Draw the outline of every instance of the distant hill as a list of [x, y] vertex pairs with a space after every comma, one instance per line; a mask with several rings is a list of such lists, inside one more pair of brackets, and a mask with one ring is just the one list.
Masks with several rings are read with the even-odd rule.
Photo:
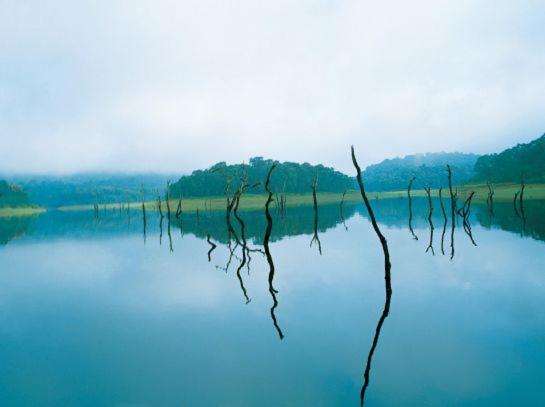
[[545, 182], [545, 133], [541, 137], [527, 144], [519, 144], [500, 153], [496, 154], [483, 155], [477, 161], [475, 165], [475, 173], [474, 180], [482, 182], [486, 181], [498, 183], [503, 182], [520, 182], [523, 177], [526, 182]]
[[[171, 186], [171, 196], [178, 196], [181, 192], [185, 197], [204, 196], [214, 196], [223, 195], [227, 179], [231, 186], [231, 193], [239, 186], [243, 172], [247, 174], [249, 184], [265, 181], [268, 170], [274, 161], [260, 157], [250, 158], [249, 164], [228, 165], [224, 162], [218, 163], [207, 169], [194, 171], [191, 175], [183, 176]], [[299, 193], [309, 193], [316, 174], [318, 174], [318, 192], [340, 192], [354, 187], [354, 179], [332, 168], [321, 165], [314, 166], [308, 163], [283, 162], [278, 164], [271, 179], [271, 188], [274, 192]], [[261, 186], [247, 191], [247, 193], [263, 193], [265, 187]]]
[[4, 180], [0, 180], [0, 207], [18, 207], [31, 205], [30, 204], [28, 197], [24, 190], [20, 186], [10, 184]]
[[141, 200], [141, 187], [144, 186], [145, 198], [150, 199], [155, 198], [159, 190], [162, 194], [166, 190], [167, 180], [176, 180], [180, 175], [152, 174], [90, 173], [84, 173], [75, 175], [61, 176], [11, 176], [10, 180], [22, 186], [27, 193], [30, 200], [40, 206], [53, 208], [65, 205], [91, 204], [98, 200], [99, 203], [125, 202], [129, 200], [133, 202]]
[[474, 167], [479, 155], [460, 153], [429, 153], [427, 154], [410, 155], [402, 158], [387, 159], [378, 164], [368, 166], [364, 171], [363, 176], [368, 190], [375, 191], [402, 190], [406, 188], [410, 179], [415, 176], [414, 188], [421, 188], [426, 186], [437, 187], [448, 185], [447, 178], [446, 165], [448, 164], [452, 167], [453, 175], [453, 183], [458, 184], [466, 182], [475, 176]]

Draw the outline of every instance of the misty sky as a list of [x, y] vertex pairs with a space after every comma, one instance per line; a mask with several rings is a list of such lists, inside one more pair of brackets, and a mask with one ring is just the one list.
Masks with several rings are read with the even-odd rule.
[[240, 162], [257, 155], [283, 160], [321, 162], [352, 173], [348, 147], [354, 143], [363, 166], [397, 155], [434, 151], [490, 152], [533, 139], [545, 132], [545, 1], [426, 0], [422, 1], [242, 0], [238, 1], [180, 0], [81, 1], [67, 0], [50, 1], [0, 0], [0, 172], [45, 172], [66, 173], [91, 170], [187, 172], [219, 161]]

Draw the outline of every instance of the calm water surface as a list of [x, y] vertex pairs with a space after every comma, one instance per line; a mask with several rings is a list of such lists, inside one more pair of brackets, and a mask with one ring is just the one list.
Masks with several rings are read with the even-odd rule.
[[[145, 240], [140, 212], [128, 214], [111, 211], [94, 220], [91, 212], [71, 213], [50, 212], [35, 218], [0, 219], [0, 406], [98, 406], [358, 406], [370, 349], [386, 300], [382, 251], [362, 206], [346, 205], [342, 220], [338, 205], [320, 206], [317, 232], [323, 254], [313, 239], [314, 219], [312, 208], [288, 208], [285, 217], [275, 213], [270, 245], [274, 274], [261, 250], [266, 226], [264, 212], [240, 212], [249, 249], [244, 251], [241, 226], [233, 216], [231, 242], [223, 213], [183, 214], [182, 228], [173, 217], [170, 231], [165, 217], [161, 231], [158, 216], [149, 212]], [[435, 201], [433, 249], [429, 248], [430, 230], [425, 199], [414, 200], [412, 227], [418, 241], [409, 232], [406, 199], [373, 202], [380, 225], [388, 240], [392, 259], [392, 295], [389, 313], [382, 326], [371, 362], [365, 406], [486, 406], [545, 405], [545, 203], [527, 202], [524, 219], [508, 204], [496, 204], [493, 216], [483, 206], [473, 208], [471, 219], [472, 243], [460, 220], [454, 234], [454, 254], [451, 258], [451, 224], [446, 225], [442, 248], [443, 216]]]

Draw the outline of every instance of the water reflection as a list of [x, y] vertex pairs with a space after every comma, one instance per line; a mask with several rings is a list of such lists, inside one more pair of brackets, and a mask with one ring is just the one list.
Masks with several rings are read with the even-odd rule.
[[376, 326], [375, 333], [373, 339], [372, 345], [368, 354], [366, 365], [364, 373], [364, 382], [360, 394], [360, 405], [363, 406], [364, 404], [366, 391], [369, 385], [370, 377], [370, 373], [373, 356], [377, 346], [381, 332], [384, 321], [388, 317], [389, 313], [392, 294], [391, 281], [387, 274], [385, 276], [385, 300], [381, 315]]
[[[369, 229], [369, 224], [361, 219], [369, 217], [362, 206], [345, 202], [341, 213], [338, 204], [321, 205], [317, 224], [314, 221], [313, 207], [291, 208], [283, 215], [270, 213], [270, 222], [262, 211], [243, 211], [236, 204], [233, 209], [232, 231], [226, 224], [223, 212], [201, 211], [198, 221], [195, 213], [183, 213], [184, 229], [189, 236], [179, 238], [173, 229], [174, 256], [170, 255], [166, 244], [158, 248], [157, 236], [160, 235], [160, 217], [156, 211], [150, 209], [147, 235], [149, 237], [146, 248], [142, 245], [141, 211], [132, 211], [131, 222], [128, 222], [128, 212], [118, 210], [105, 213], [102, 208], [99, 219], [93, 219], [93, 212], [81, 213], [47, 213], [33, 218], [0, 218], [0, 242], [2, 245], [0, 252], [6, 256], [1, 259], [9, 265], [3, 268], [4, 294], [17, 289], [18, 286], [22, 293], [30, 286], [39, 272], [44, 280], [38, 280], [41, 284], [32, 292], [40, 304], [48, 302], [39, 296], [43, 295], [43, 287], [49, 287], [56, 277], [60, 281], [58, 291], [52, 293], [54, 308], [49, 320], [47, 318], [38, 318], [29, 322], [27, 327], [21, 323], [21, 326], [27, 328], [29, 326], [40, 326], [35, 320], [46, 321], [60, 320], [64, 324], [68, 319], [58, 318], [60, 298], [65, 302], [66, 288], [85, 277], [88, 280], [81, 281], [82, 292], [90, 291], [87, 284], [100, 274], [100, 284], [97, 283], [92, 298], [87, 300], [93, 305], [89, 306], [89, 316], [86, 320], [79, 307], [81, 294], [74, 299], [73, 307], [64, 307], [64, 309], [75, 308], [72, 324], [76, 317], [86, 322], [105, 317], [97, 311], [100, 307], [95, 305], [97, 292], [107, 306], [101, 307], [108, 310], [108, 316], [113, 308], [118, 312], [121, 306], [108, 302], [115, 297], [133, 294], [129, 302], [133, 306], [138, 303], [140, 307], [147, 297], [133, 290], [136, 285], [148, 286], [149, 278], [165, 284], [158, 297], [151, 296], [152, 299], [167, 297], [185, 304], [185, 298], [191, 295], [190, 291], [177, 291], [183, 289], [181, 286], [188, 286], [202, 298], [198, 300], [211, 307], [206, 300], [213, 290], [205, 290], [210, 278], [216, 278], [220, 293], [238, 309], [225, 306], [225, 301], [203, 318], [203, 313], [191, 316], [195, 329], [188, 329], [187, 325], [178, 322], [191, 320], [186, 316], [191, 313], [191, 306], [178, 308], [171, 306], [167, 310], [160, 308], [161, 318], [150, 317], [150, 321], [168, 321], [168, 328], [164, 331], [157, 329], [157, 344], [169, 335], [162, 335], [173, 326], [182, 326], [192, 333], [177, 331], [176, 342], [193, 343], [205, 343], [202, 337], [200, 342], [195, 339], [198, 332], [204, 331], [203, 325], [210, 324], [210, 331], [218, 327], [213, 323], [226, 321], [226, 315], [236, 321], [227, 332], [229, 339], [225, 343], [243, 341], [244, 333], [252, 330], [252, 340], [262, 334], [254, 343], [260, 342], [264, 349], [251, 348], [250, 355], [274, 354], [279, 359], [282, 357], [281, 351], [294, 350], [278, 363], [276, 373], [281, 377], [286, 370], [293, 370], [299, 376], [319, 375], [326, 370], [328, 375], [343, 377], [338, 380], [342, 385], [334, 383], [331, 386], [336, 395], [350, 393], [351, 399], [327, 403], [327, 405], [357, 405], [358, 392], [367, 405], [378, 400], [377, 404], [395, 405], [395, 402], [384, 402], [384, 393], [397, 391], [395, 380], [390, 377], [397, 375], [392, 367], [400, 366], [399, 356], [391, 344], [403, 327], [409, 333], [415, 332], [415, 337], [419, 335], [415, 320], [423, 316], [424, 329], [429, 329], [435, 335], [440, 335], [436, 332], [445, 327], [442, 324], [456, 332], [432, 340], [419, 337], [413, 342], [417, 343], [421, 341], [426, 349], [422, 353], [433, 352], [433, 344], [441, 343], [438, 355], [448, 354], [442, 346], [447, 343], [450, 353], [463, 359], [466, 350], [479, 352], [479, 357], [489, 352], [492, 334], [504, 339], [506, 334], [514, 336], [513, 343], [520, 344], [520, 334], [480, 330], [483, 326], [472, 325], [470, 319], [462, 318], [456, 323], [456, 317], [451, 315], [446, 319], [443, 313], [411, 308], [422, 304], [416, 304], [412, 297], [411, 289], [418, 285], [419, 303], [434, 304], [444, 312], [460, 306], [465, 316], [473, 310], [480, 310], [479, 325], [493, 324], [496, 318], [485, 318], [498, 309], [494, 308], [478, 307], [482, 304], [482, 297], [492, 292], [500, 292], [502, 295], [489, 300], [495, 308], [499, 302], [507, 304], [516, 311], [512, 319], [506, 319], [509, 312], [498, 312], [502, 319], [498, 323], [499, 327], [507, 323], [522, 324], [521, 315], [533, 315], [520, 332], [536, 332], [542, 324], [539, 312], [535, 312], [535, 308], [522, 306], [522, 295], [513, 300], [511, 284], [513, 280], [521, 284], [529, 281], [539, 281], [539, 284], [532, 284], [530, 289], [538, 290], [540, 280], [537, 280], [538, 273], [531, 273], [532, 268], [539, 268], [542, 263], [542, 256], [539, 255], [542, 244], [528, 240], [545, 240], [545, 203], [528, 200], [524, 203], [526, 225], [523, 222], [522, 216], [516, 216], [511, 200], [504, 202], [496, 200], [494, 203], [494, 217], [485, 202], [474, 202], [465, 227], [461, 217], [459, 226], [453, 225], [457, 234], [456, 256], [452, 263], [438, 256], [433, 260], [424, 254], [424, 248], [428, 243], [426, 234], [429, 232], [430, 224], [436, 225], [435, 248], [438, 248], [439, 230], [443, 222], [443, 239], [444, 240], [448, 226], [447, 203], [431, 198], [431, 206], [427, 198], [412, 198], [413, 224], [416, 233], [424, 237], [420, 243], [412, 240], [407, 230], [407, 201], [405, 196], [403, 199], [380, 200], [372, 203], [377, 220], [392, 243], [392, 254], [397, 257], [400, 249], [408, 245], [407, 251], [398, 256], [398, 261], [416, 256], [403, 264], [403, 261], [396, 262], [401, 272], [396, 273], [396, 289], [395, 303], [392, 303], [392, 315], [389, 316], [392, 295], [391, 282], [385, 279], [384, 294], [381, 282], [378, 297], [373, 296], [377, 293], [371, 290], [364, 296], [356, 290], [351, 292], [347, 282], [359, 288], [361, 285], [353, 283], [356, 281], [365, 283], [370, 280], [365, 270], [358, 269], [360, 264], [375, 261], [366, 257], [365, 248], [352, 249], [352, 235]], [[351, 332], [350, 322], [364, 314], [361, 310], [381, 307], [374, 312], [367, 332], [369, 336], [369, 343], [361, 343], [361, 332]], [[338, 326], [331, 327], [331, 338], [326, 336], [312, 345], [305, 341], [313, 341], [317, 331], [316, 327], [327, 317], [327, 321], [332, 321], [328, 313], [332, 307], [339, 319]], [[130, 312], [123, 321], [115, 319], [110, 330], [101, 325], [97, 332], [111, 334], [125, 329], [128, 319], [141, 326], [142, 313]], [[327, 249], [322, 257], [314, 255], [314, 250], [308, 250], [308, 240], [318, 230]], [[343, 359], [351, 359], [353, 365], [348, 368], [353, 372], [353, 387], [348, 390], [344, 386], [348, 369], [343, 365], [344, 370], [336, 376], [334, 371]], [[313, 363], [300, 356], [304, 348], [310, 361], [316, 360], [325, 350], [331, 351], [329, 356], [323, 358], [332, 361], [319, 374]], [[3, 308], [3, 316], [24, 314], [21, 310], [30, 309], [28, 297], [21, 296], [22, 300], [16, 306]], [[51, 251], [52, 247], [60, 247], [56, 250], [58, 257], [69, 261], [61, 276], [55, 274], [60, 268], [58, 263], [43, 253]], [[82, 250], [92, 250], [99, 260], [94, 268], [79, 260]], [[21, 266], [13, 266], [33, 250], [41, 250], [42, 254], [35, 257], [49, 260], [43, 265], [36, 260], [21, 263]], [[491, 280], [486, 273], [480, 273], [477, 267], [493, 265], [500, 268], [497, 278]], [[516, 269], [521, 264], [524, 265], [524, 274], [508, 281], [503, 280], [509, 269]], [[134, 338], [125, 337], [111, 347], [112, 356], [129, 343], [135, 343]], [[13, 330], [3, 336], [4, 342], [9, 342], [9, 336], [13, 335], [14, 341], [19, 339], [16, 329], [19, 326], [13, 323], [13, 328], [8, 323], [2, 327]], [[437, 272], [433, 278], [419, 280], [423, 268], [435, 271], [442, 265], [449, 265]], [[486, 351], [472, 348], [476, 341], [470, 336], [477, 331], [481, 342], [486, 338]], [[342, 264], [352, 269], [353, 275], [341, 274], [335, 265]], [[480, 247], [474, 249], [469, 242], [473, 239], [459, 234], [475, 234]], [[313, 270], [295, 270], [289, 266], [300, 261]], [[226, 276], [214, 269], [213, 262], [222, 265], [221, 270], [230, 268], [232, 273]], [[414, 374], [422, 383], [429, 384], [430, 382], [421, 369]], [[223, 347], [219, 356], [215, 354], [207, 358], [213, 364], [227, 353]], [[497, 346], [493, 354], [494, 358], [505, 351], [506, 341]], [[144, 346], [135, 348], [134, 361], [149, 349]], [[82, 349], [77, 332], [75, 334], [78, 343], [67, 354], [71, 355]], [[166, 366], [171, 362], [171, 354], [158, 362], [155, 360], [152, 363]], [[251, 362], [256, 364], [255, 371], [247, 369], [250, 373], [259, 375], [260, 370], [266, 363]], [[540, 371], [526, 359], [524, 368], [532, 372]], [[139, 274], [133, 272], [144, 261], [150, 265]], [[205, 279], [206, 284], [190, 286], [187, 281]], [[172, 346], [174, 356], [200, 352], [185, 352]], [[346, 344], [338, 339], [339, 335], [348, 334], [353, 335]], [[320, 304], [320, 299], [336, 300], [333, 306]], [[162, 273], [146, 273], [159, 263]], [[32, 356], [39, 354], [36, 350], [45, 346], [40, 342], [34, 349], [30, 347]], [[496, 366], [491, 366], [489, 372], [479, 364], [482, 370], [478, 372], [480, 377], [493, 370]], [[283, 383], [277, 385], [280, 394], [290, 386]], [[444, 285], [438, 283], [441, 275], [447, 275], [448, 282]], [[541, 343], [542, 337], [536, 335], [527, 342]], [[466, 332], [467, 336], [455, 337], [455, 344], [448, 343], [459, 332]], [[279, 338], [284, 338], [279, 352], [274, 347]], [[294, 360], [293, 365], [282, 371], [278, 366], [285, 367], [288, 360]], [[116, 364], [105, 358], [99, 362], [105, 366]], [[313, 367], [306, 370], [296, 370], [306, 362]], [[300, 239], [291, 239], [280, 242], [284, 237], [305, 235]], [[538, 304], [539, 297], [534, 294], [528, 303]], [[123, 265], [132, 270], [124, 274], [117, 268]], [[14, 353], [13, 349], [4, 346], [4, 355]], [[316, 405], [319, 404], [299, 400], [298, 405]], [[123, 256], [133, 257], [139, 252], [136, 259], [119, 261]], [[475, 268], [463, 273], [469, 263], [475, 264]], [[313, 263], [306, 263], [305, 255], [310, 253]], [[346, 221], [350, 227], [350, 233], [346, 233], [343, 224]], [[368, 297], [369, 303], [358, 303], [361, 297]], [[222, 315], [217, 318], [220, 321], [212, 321], [214, 312]], [[225, 278], [231, 283], [232, 291], [226, 288]], [[501, 259], [492, 259], [494, 252], [501, 254]], [[172, 279], [164, 281], [165, 274], [172, 273]], [[359, 354], [362, 360], [353, 362], [354, 355]], [[206, 270], [210, 273], [192, 273], [194, 270]], [[240, 338], [233, 326], [241, 327]], [[138, 333], [138, 327], [127, 331], [132, 334]], [[472, 370], [462, 363], [464, 373]], [[262, 312], [250, 312], [262, 305]], [[490, 383], [485, 380], [476, 382], [485, 386]], [[495, 233], [486, 232], [481, 228], [497, 230]], [[410, 356], [403, 364], [414, 363]], [[180, 226], [173, 218], [172, 228]], [[506, 237], [506, 233], [496, 232], [502, 230], [514, 234]], [[252, 346], [250, 340], [239, 346]], [[490, 245], [500, 243], [493, 252]], [[502, 262], [507, 261], [509, 266], [502, 269]], [[94, 269], [115, 270], [102, 273]], [[80, 268], [88, 271], [87, 275], [80, 273]], [[185, 360], [178, 359], [178, 369]], [[416, 318], [407, 322], [408, 314]], [[292, 295], [296, 290], [309, 290]], [[141, 343], [149, 343], [147, 335]], [[418, 246], [418, 255], [411, 249]], [[243, 314], [232, 311], [249, 310]], [[186, 335], [187, 340], [179, 341], [179, 338]], [[423, 362], [428, 370], [432, 364]], [[448, 242], [442, 252], [448, 252]], [[387, 329], [382, 328], [387, 317]], [[165, 255], [155, 256], [157, 250]], [[433, 285], [427, 292], [423, 287]], [[312, 377], [313, 383], [319, 382], [316, 377]], [[254, 257], [250, 275], [250, 261]], [[50, 354], [47, 361], [49, 364], [53, 357]], [[430, 217], [430, 206], [435, 208]], [[486, 263], [478, 258], [487, 257]], [[110, 285], [120, 284], [113, 290]], [[515, 350], [504, 354], [515, 353], [521, 357]], [[335, 276], [327, 273], [333, 269]], [[529, 399], [528, 405], [537, 399]], [[249, 402], [240, 405], [256, 405]], [[243, 303], [253, 301], [246, 307]], [[19, 280], [28, 277], [28, 282]], [[457, 303], [456, 298], [465, 298]], [[172, 377], [181, 372], [172, 372]], [[25, 271], [24, 273], [14, 273], [13, 271]], [[57, 330], [57, 333], [64, 329], [62, 326]], [[117, 360], [119, 366], [125, 362]], [[206, 349], [213, 349], [216, 343]], [[259, 322], [265, 329], [260, 330]], [[172, 287], [181, 282], [180, 287]], [[348, 350], [350, 342], [354, 346]], [[184, 375], [184, 380], [192, 380]], [[518, 234], [527, 240], [519, 239]], [[413, 402], [411, 405], [424, 405]], [[491, 290], [489, 284], [492, 284], [494, 290]], [[297, 382], [297, 386], [306, 384]], [[183, 267], [178, 267], [183, 260]], [[342, 344], [338, 349], [335, 344]], [[267, 366], [275, 366], [274, 362]], [[83, 367], [87, 361], [81, 362]], [[206, 405], [214, 405], [214, 401]]]

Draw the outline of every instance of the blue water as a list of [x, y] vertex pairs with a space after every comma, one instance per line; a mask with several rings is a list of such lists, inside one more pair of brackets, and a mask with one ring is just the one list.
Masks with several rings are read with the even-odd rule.
[[[278, 303], [273, 313], [284, 336], [281, 340], [270, 313], [273, 302], [268, 283], [269, 265], [261, 252], [251, 251], [250, 269], [245, 266], [239, 273], [251, 302], [247, 303], [236, 272], [242, 258], [241, 247], [235, 247], [228, 270], [224, 270], [230, 255], [224, 213], [185, 216], [182, 232], [174, 220], [171, 226], [172, 252], [165, 219], [161, 239], [157, 216], [150, 213], [145, 243], [140, 214], [104, 213], [95, 221], [91, 212], [71, 213], [50, 212], [32, 219], [2, 219], [0, 228], [0, 406], [358, 406], [368, 354], [385, 302], [383, 254], [362, 207], [347, 206], [343, 225], [338, 206], [321, 206], [318, 231], [323, 253], [311, 242], [313, 229], [312, 208], [289, 208], [285, 219], [275, 216], [270, 248], [275, 267], [274, 286]], [[416, 200], [413, 226], [419, 241], [413, 239], [408, 229], [406, 200], [373, 203], [392, 256], [392, 294], [389, 316], [385, 319], [372, 361], [365, 406], [499, 406], [545, 405], [545, 243], [543, 239], [543, 203], [529, 204], [526, 224], [499, 204], [494, 218], [483, 208], [474, 208], [471, 225], [476, 247], [459, 225], [455, 232], [455, 255], [450, 261], [450, 223], [446, 231], [443, 256], [440, 245], [443, 221], [439, 210], [434, 215], [434, 255], [428, 250], [429, 230], [424, 201]], [[261, 249], [265, 224], [263, 211], [242, 212], [250, 248]], [[208, 262], [206, 234], [217, 246]]]

